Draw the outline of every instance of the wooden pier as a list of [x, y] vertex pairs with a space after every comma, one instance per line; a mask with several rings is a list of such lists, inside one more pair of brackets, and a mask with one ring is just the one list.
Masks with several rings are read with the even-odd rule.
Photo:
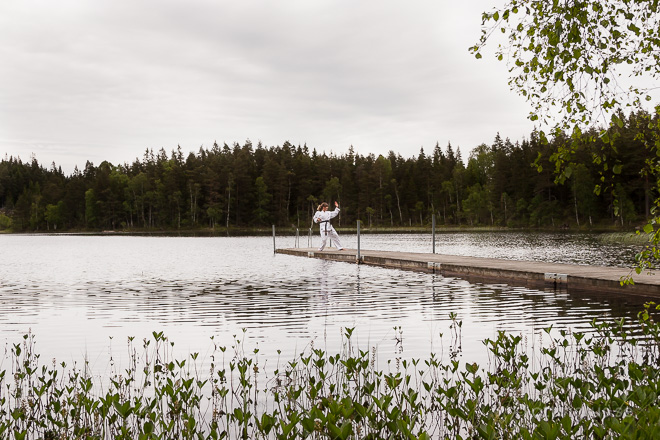
[[276, 249], [276, 253], [312, 258], [316, 258], [355, 264], [362, 264], [401, 269], [427, 272], [456, 277], [478, 282], [499, 282], [536, 288], [553, 287], [576, 291], [606, 292], [660, 298], [660, 275], [644, 273], [638, 275], [633, 273], [634, 285], [621, 286], [621, 279], [632, 274], [630, 269], [614, 267], [563, 264], [532, 261], [504, 260], [500, 259], [421, 253], [361, 250], [359, 262], [356, 249], [335, 250], [331, 248], [320, 252], [314, 248]]

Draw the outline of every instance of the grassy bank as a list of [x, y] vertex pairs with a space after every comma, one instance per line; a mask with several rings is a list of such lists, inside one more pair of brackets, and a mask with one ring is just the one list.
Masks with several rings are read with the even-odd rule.
[[214, 347], [210, 369], [199, 371], [196, 352], [183, 359], [172, 358], [172, 344], [163, 333], [156, 333], [137, 350], [129, 338], [130, 361], [128, 367], [111, 367], [112, 376], [95, 382], [84, 362], [79, 366], [51, 363], [42, 364], [32, 334], [8, 348], [0, 374], [0, 437], [19, 439], [146, 439], [291, 438], [376, 439], [480, 438], [489, 439], [657, 438], [660, 433], [660, 329], [649, 308], [641, 313], [633, 334], [624, 322], [594, 323], [590, 334], [546, 331], [545, 343], [528, 341], [519, 336], [500, 332], [496, 339], [483, 341], [490, 358], [487, 365], [461, 362], [461, 322], [453, 314], [447, 337], [451, 339], [446, 353], [437, 353], [424, 360], [405, 360], [399, 356], [382, 368], [377, 367], [375, 349], [356, 347], [351, 338], [354, 329], [345, 329], [343, 348], [336, 354], [312, 347], [294, 359], [279, 361], [275, 369], [267, 371], [260, 363], [258, 350], [247, 353], [238, 338], [232, 347]]
[[606, 243], [619, 244], [641, 245], [645, 245], [649, 244], [649, 235], [643, 233], [637, 234], [633, 232], [608, 232], [610, 233], [605, 233], [599, 236], [599, 240]]

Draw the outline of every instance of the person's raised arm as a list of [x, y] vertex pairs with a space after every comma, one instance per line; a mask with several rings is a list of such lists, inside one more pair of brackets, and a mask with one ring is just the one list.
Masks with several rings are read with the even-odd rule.
[[335, 217], [339, 214], [340, 210], [338, 202], [335, 201], [335, 208], [330, 214], [330, 218], [334, 218]]

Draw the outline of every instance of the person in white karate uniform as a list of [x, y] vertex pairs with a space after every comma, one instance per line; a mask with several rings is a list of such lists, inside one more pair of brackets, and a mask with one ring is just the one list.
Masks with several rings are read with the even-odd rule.
[[334, 242], [338, 250], [343, 250], [342, 246], [337, 233], [333, 227], [330, 221], [340, 213], [339, 205], [335, 200], [335, 211], [328, 211], [329, 203], [324, 202], [319, 205], [313, 219], [314, 223], [320, 224], [321, 244], [318, 250], [321, 251], [325, 248], [328, 237]]

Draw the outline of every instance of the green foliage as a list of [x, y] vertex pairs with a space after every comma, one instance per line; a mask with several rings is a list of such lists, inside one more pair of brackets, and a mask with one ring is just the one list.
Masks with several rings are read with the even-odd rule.
[[[615, 214], [623, 224], [626, 216], [634, 215], [634, 207], [622, 191], [619, 176], [631, 168], [633, 173], [651, 180], [652, 190], [647, 186], [646, 218], [649, 218], [648, 198], [653, 197], [655, 206], [652, 219], [646, 224], [652, 227], [658, 222], [660, 167], [656, 157], [660, 155], [660, 105], [649, 111], [648, 103], [660, 73], [660, 2], [653, 0], [626, 0], [565, 2], [540, 0], [508, 0], [503, 7], [482, 15], [485, 28], [479, 42], [470, 49], [479, 59], [485, 45], [494, 35], [503, 34], [507, 40], [496, 51], [497, 59], [510, 61], [510, 87], [528, 99], [533, 108], [529, 118], [553, 127], [550, 132], [556, 137], [563, 133], [570, 133], [570, 138], [554, 146], [549, 158], [554, 167], [557, 182], [563, 182], [571, 177], [576, 164], [586, 164], [578, 155], [584, 143], [601, 144], [605, 147], [592, 152], [592, 162], [600, 166], [599, 181], [595, 186], [595, 193], [610, 192]], [[652, 233], [648, 251], [638, 255], [638, 271], [656, 267], [657, 249], [660, 245], [659, 237]], [[619, 159], [618, 145], [637, 141], [641, 144], [639, 159], [631, 163]], [[636, 138], [626, 138], [624, 130], [631, 122], [638, 127]], [[623, 111], [631, 112], [631, 119], [626, 121]], [[576, 217], [581, 210], [576, 206]]]
[[96, 222], [97, 202], [95, 197], [94, 190], [90, 188], [85, 193], [85, 219], [87, 227], [92, 227], [96, 226]]
[[325, 187], [323, 191], [323, 196], [325, 200], [335, 201], [339, 201], [342, 190], [342, 186], [338, 177], [333, 177], [326, 182]]
[[267, 206], [270, 202], [272, 198], [271, 194], [268, 193], [268, 189], [263, 177], [260, 176], [256, 179], [255, 184], [257, 202], [255, 212], [255, 217], [258, 223], [263, 225], [268, 224], [269, 216]]
[[402, 330], [395, 327], [398, 355], [384, 370], [376, 367], [376, 350], [360, 350], [351, 339], [355, 329], [346, 328], [341, 353], [332, 354], [314, 347], [272, 371], [265, 371], [258, 361], [258, 349], [247, 355], [241, 339], [235, 339], [226, 362], [227, 347], [214, 346], [209, 369], [197, 368], [198, 354], [193, 352], [185, 360], [172, 357], [173, 344], [162, 332], [153, 332], [153, 338], [144, 340], [141, 354], [133, 345], [133, 338], [128, 338], [129, 368], [120, 368], [111, 363], [109, 377], [94, 379], [86, 363], [82, 370], [62, 364], [41, 365], [31, 333], [9, 347], [5, 356], [9, 368], [0, 372], [0, 436], [19, 438], [88, 438], [92, 439], [207, 438], [308, 438], [355, 439], [397, 438], [414, 439], [445, 438], [563, 439], [584, 438], [657, 438], [660, 428], [660, 326], [654, 319], [658, 309], [649, 304], [638, 316], [637, 323], [593, 321], [591, 331], [583, 333], [545, 329], [531, 350], [523, 336], [499, 332], [496, 338], [483, 341], [489, 356], [488, 366], [461, 361], [461, 321], [451, 313], [448, 360], [433, 354], [426, 360], [402, 358]]
[[2, 213], [0, 213], [0, 230], [8, 229], [12, 227], [12, 222], [11, 218]]
[[467, 188], [467, 197], [463, 202], [463, 209], [466, 215], [468, 221], [471, 226], [477, 224], [492, 224], [490, 214], [492, 211], [492, 205], [490, 207], [488, 190], [480, 185], [478, 182], [476, 184]]
[[[645, 0], [626, 0], [566, 2], [538, 0], [509, 0], [503, 7], [482, 16], [484, 24], [491, 24], [490, 28], [485, 28], [478, 44], [471, 48], [472, 53], [479, 54], [492, 35], [503, 34], [507, 41], [500, 45], [496, 53], [497, 58], [510, 60], [510, 85], [529, 100], [534, 107], [533, 120], [550, 117], [552, 107], [558, 107], [563, 120], [570, 126], [579, 125], [586, 126], [598, 119], [606, 111], [628, 106], [638, 109], [647, 98], [648, 90], [638, 85], [625, 84], [624, 77], [657, 77], [660, 73], [660, 18], [658, 2]], [[615, 114], [610, 121], [620, 127], [623, 121]]]
[[48, 204], [45, 209], [44, 217], [47, 223], [47, 228], [50, 229], [51, 224], [56, 231], [58, 224], [61, 226], [63, 219], [65, 215], [65, 205], [63, 201], [59, 201], [56, 205]]

